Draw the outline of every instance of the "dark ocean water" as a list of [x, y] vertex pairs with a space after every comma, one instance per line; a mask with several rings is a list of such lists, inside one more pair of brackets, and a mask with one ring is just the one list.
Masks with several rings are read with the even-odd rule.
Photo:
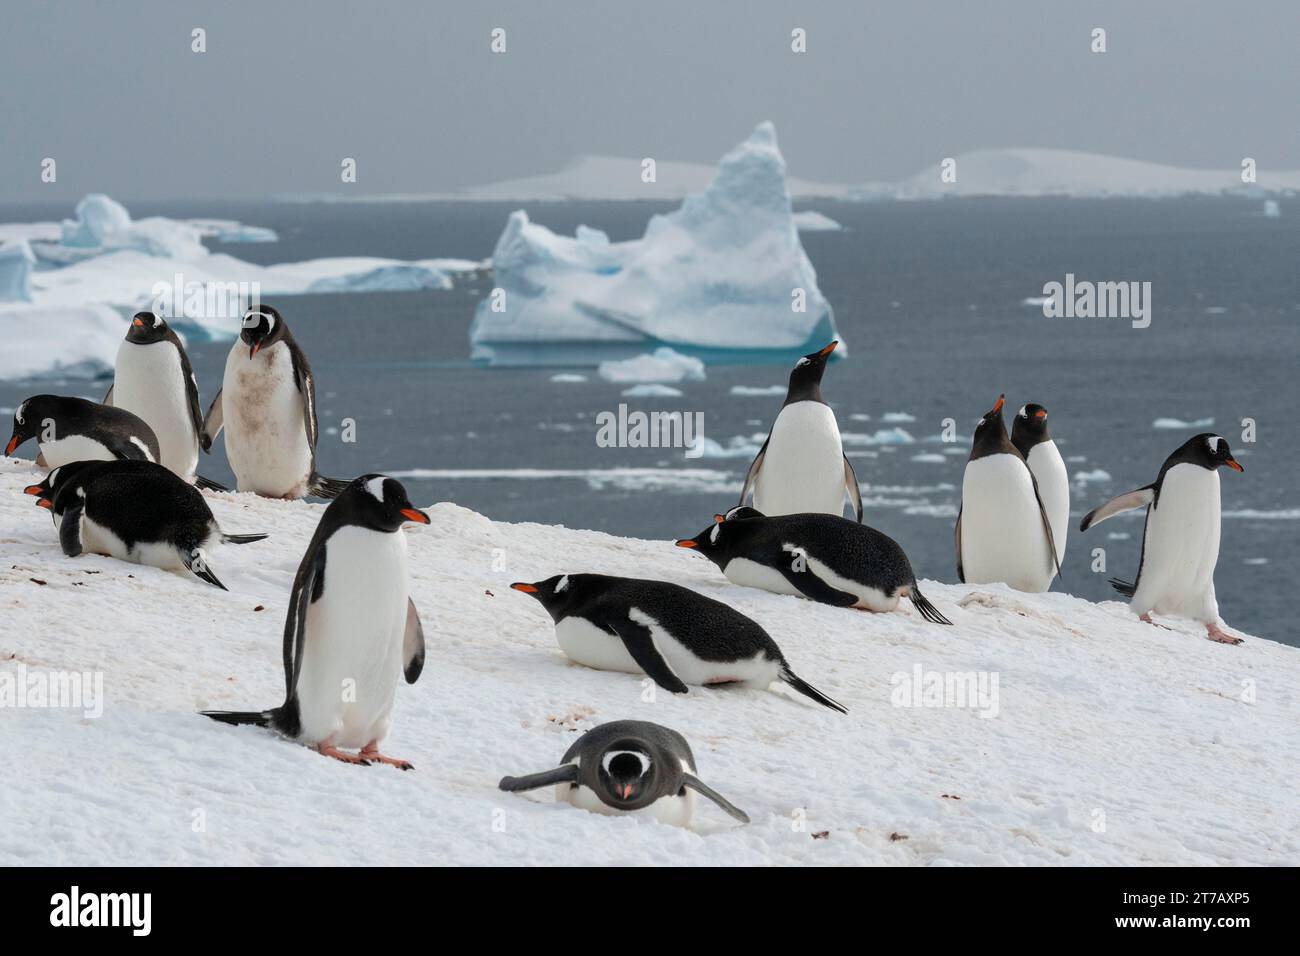
[[[1195, 432], [1211, 430], [1226, 436], [1247, 472], [1222, 474], [1224, 518], [1217, 586], [1221, 610], [1230, 627], [1300, 645], [1290, 604], [1300, 532], [1300, 446], [1295, 414], [1300, 312], [1300, 201], [1283, 200], [1281, 218], [1265, 219], [1259, 203], [1221, 198], [1168, 201], [990, 200], [888, 204], [805, 203], [844, 224], [846, 231], [804, 234], [803, 241], [850, 354], [827, 372], [824, 389], [844, 432], [861, 437], [900, 427], [914, 439], [908, 444], [850, 444], [871, 523], [901, 542], [920, 576], [955, 581], [952, 526], [973, 421], [1005, 390], [1010, 412], [1031, 400], [1044, 405], [1070, 472], [1092, 478], [1072, 485], [1073, 521], [1107, 497], [1151, 481], [1166, 455]], [[321, 471], [340, 477], [371, 471], [435, 470], [437, 477], [404, 479], [418, 503], [449, 499], [501, 520], [545, 522], [664, 540], [695, 533], [732, 502], [749, 457], [686, 460], [680, 450], [598, 448], [596, 414], [619, 408], [703, 412], [705, 435], [720, 442], [767, 431], [781, 397], [731, 395], [731, 387], [784, 385], [788, 369], [768, 366], [709, 367], [707, 381], [681, 385], [682, 397], [629, 398], [585, 368], [586, 382], [553, 383], [557, 369], [482, 369], [469, 366], [467, 333], [476, 302], [491, 284], [483, 277], [446, 292], [306, 296], [276, 301], [315, 367], [322, 432]], [[279, 244], [224, 246], [221, 251], [263, 263], [342, 255], [486, 258], [514, 204], [331, 205], [173, 203], [131, 205], [133, 215], [229, 217], [277, 229]], [[1148, 329], [1133, 329], [1127, 320], [1049, 319], [1021, 302], [1070, 272], [1082, 279], [1151, 281], [1154, 320]], [[1091, 599], [1113, 597], [1104, 579], [1136, 572], [1141, 519], [1117, 518], [1084, 535], [1071, 534], [1060, 588]], [[529, 204], [529, 217], [568, 234], [581, 222], [605, 230], [616, 240], [639, 236], [649, 215], [670, 206], [640, 203]], [[191, 344], [205, 406], [219, 385], [228, 344]], [[63, 208], [0, 206], [2, 222], [58, 218]], [[60, 389], [43, 384], [0, 384], [0, 406], [11, 407], [32, 391]], [[936, 440], [945, 417], [956, 420], [962, 440], [955, 449]], [[523, 468], [583, 474], [527, 479], [498, 473]], [[1215, 421], [1212, 427], [1154, 428], [1160, 418]], [[219, 481], [231, 479], [220, 450], [202, 470]], [[645, 467], [670, 470], [655, 483], [616, 470]], [[354, 445], [332, 432], [344, 417], [357, 421]], [[1094, 548], [1106, 549], [1106, 574], [1091, 571]], [[62, 389], [99, 398], [104, 388], [78, 383]], [[1258, 441], [1243, 444], [1241, 421], [1255, 420]]]

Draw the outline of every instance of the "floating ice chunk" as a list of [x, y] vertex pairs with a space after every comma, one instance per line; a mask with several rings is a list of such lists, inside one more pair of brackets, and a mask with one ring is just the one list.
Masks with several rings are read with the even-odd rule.
[[582, 383], [588, 381], [587, 376], [574, 373], [558, 373], [550, 377], [550, 382], [561, 383]]
[[1152, 424], [1154, 429], [1170, 430], [1212, 427], [1216, 421], [1212, 418], [1204, 418], [1191, 421], [1186, 421], [1171, 417], [1157, 418]]
[[598, 373], [603, 380], [615, 383], [674, 383], [689, 380], [696, 381], [705, 379], [704, 363], [699, 359], [681, 354], [668, 347], [660, 347], [651, 354], [645, 354], [625, 360], [600, 362]]
[[0, 244], [0, 302], [23, 302], [30, 301], [31, 297], [29, 278], [35, 259], [29, 242], [24, 238]]
[[224, 243], [265, 243], [278, 241], [278, 235], [274, 230], [267, 227], [247, 225], [234, 220], [216, 219], [189, 219], [188, 224], [199, 231], [200, 235]]
[[730, 387], [729, 394], [737, 396], [784, 396], [788, 391], [787, 386], [781, 385], [775, 385], [763, 387], [757, 387], [739, 385]]
[[1098, 469], [1088, 471], [1079, 471], [1074, 474], [1073, 478], [1074, 482], [1081, 485], [1090, 483], [1107, 482], [1112, 481], [1112, 476], [1104, 470]]
[[812, 210], [805, 210], [793, 214], [793, 220], [797, 230], [801, 232], [824, 231], [838, 231], [844, 228], [839, 222], [819, 212]]
[[403, 262], [383, 265], [360, 272], [326, 276], [313, 281], [304, 288], [306, 293], [417, 291], [429, 289], [450, 289], [453, 284], [451, 278], [440, 270], [428, 267], [418, 263]]
[[946, 459], [944, 455], [939, 453], [921, 453], [911, 457], [912, 461], [923, 463], [945, 463]]
[[841, 432], [841, 439], [843, 446], [849, 446], [897, 445], [914, 443], [915, 439], [910, 433], [901, 428], [896, 427], [888, 429], [881, 429], [871, 434]]
[[131, 226], [132, 222], [130, 215], [124, 206], [104, 194], [86, 194], [75, 207], [75, 219], [63, 221], [61, 239], [62, 245], [83, 248], [102, 247], [108, 237]]
[[882, 421], [888, 423], [909, 423], [917, 421], [914, 415], [904, 412], [886, 412], [881, 417]]
[[744, 436], [733, 436], [725, 446], [713, 439], [706, 437], [702, 437], [702, 451], [699, 457], [716, 459], [743, 458], [751, 459], [756, 456], [761, 447], [761, 442], [765, 436], [759, 435], [757, 443], [752, 438]]
[[126, 327], [123, 317], [115, 310], [107, 306], [56, 307], [24, 304], [0, 304], [0, 340], [6, 344], [0, 350], [0, 380], [8, 381], [53, 375], [76, 378], [94, 378], [111, 370]]
[[638, 384], [622, 391], [621, 395], [627, 397], [679, 397], [683, 395], [682, 391], [667, 385], [651, 383], [649, 384]]

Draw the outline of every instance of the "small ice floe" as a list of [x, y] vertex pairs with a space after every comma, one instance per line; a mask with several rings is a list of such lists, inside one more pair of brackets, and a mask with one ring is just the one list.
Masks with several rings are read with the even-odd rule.
[[864, 446], [913, 444], [915, 441], [914, 437], [904, 429], [896, 427], [887, 429], [881, 429], [871, 434], [846, 432], [841, 434], [841, 441], [844, 446]]
[[675, 383], [689, 380], [698, 381], [705, 379], [704, 363], [700, 359], [682, 354], [664, 345], [651, 353], [624, 360], [600, 362], [598, 373], [603, 380], [619, 384], [644, 383]]
[[683, 395], [682, 391], [671, 386], [655, 383], [645, 383], [636, 385], [622, 391], [621, 395], [627, 397], [679, 397]]
[[870, 421], [872, 417], [871, 415], [863, 413], [854, 413], [849, 416], [850, 420], [857, 421]]
[[1167, 430], [1175, 430], [1212, 427], [1215, 422], [1215, 418], [1205, 418], [1188, 421], [1170, 417], [1162, 417], [1153, 421], [1152, 428]]
[[1085, 456], [1077, 455], [1079, 456], [1069, 456], [1065, 458], [1065, 461], [1069, 463], [1082, 463], [1088, 460]]
[[1264, 201], [1263, 210], [1263, 214], [1265, 218], [1279, 218], [1281, 214], [1280, 206], [1276, 199], [1268, 199]]
[[882, 415], [882, 421], [888, 423], [908, 423], [917, 421], [914, 415], [904, 412], [887, 412]]
[[1074, 482], [1081, 485], [1100, 482], [1106, 482], [1110, 481], [1112, 476], [1104, 470], [1098, 469], [1088, 471], [1080, 471], [1075, 473], [1073, 477]]
[[1228, 311], [1226, 307], [1218, 306], [1211, 306], [1213, 307], [1208, 307], [1204, 310], [1205, 314], [1214, 315], [1224, 314]]
[[797, 230], [801, 232], [824, 231], [839, 231], [844, 228], [840, 223], [821, 213], [813, 210], [805, 210], [793, 214], [792, 219]]
[[702, 437], [702, 451], [699, 457], [716, 459], [737, 458], [752, 458], [757, 455], [766, 436], [762, 435], [752, 436], [732, 436], [725, 446], [713, 439], [706, 437]]
[[784, 396], [787, 391], [787, 387], [782, 385], [776, 385], [759, 387], [738, 385], [730, 387], [729, 394], [736, 396]]
[[943, 454], [926, 452], [911, 456], [911, 461], [922, 463], [943, 463], [947, 460]]
[[1051, 296], [1036, 296], [1032, 297], [1027, 297], [1021, 300], [1021, 305], [1024, 307], [1041, 308], [1053, 300]]
[[1107, 540], [1128, 540], [1131, 536], [1127, 533], [1123, 532], [1111, 532], [1107, 534]]
[[1254, 566], [1265, 565], [1269, 563], [1269, 559], [1261, 557], [1257, 557], [1243, 560], [1243, 564]]
[[582, 383], [588, 381], [585, 375], [574, 373], [558, 373], [550, 377], [550, 382], [563, 383]]

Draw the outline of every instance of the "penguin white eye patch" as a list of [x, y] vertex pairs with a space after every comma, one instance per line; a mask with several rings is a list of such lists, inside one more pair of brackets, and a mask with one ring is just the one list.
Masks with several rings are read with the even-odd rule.
[[15, 413], [15, 419], [20, 425], [25, 423], [24, 413], [27, 403], [28, 402], [23, 402], [17, 409]]
[[1219, 444], [1224, 440], [1217, 436], [1212, 436], [1206, 439], [1210, 452], [1213, 454], [1217, 454], [1219, 449]]
[[264, 318], [268, 324], [268, 332], [274, 329], [275, 323], [275, 317], [267, 313], [255, 311], [249, 311], [244, 315], [242, 323], [244, 328], [254, 328], [259, 324], [257, 320]]
[[382, 504], [384, 501], [384, 482], [388, 480], [386, 476], [378, 476], [367, 481], [366, 486], [367, 491]]
[[632, 751], [612, 750], [607, 752], [603, 755], [601, 763], [604, 770], [609, 773], [611, 764], [614, 759], [621, 756], [631, 756], [637, 759], [640, 765], [639, 776], [643, 776], [648, 770], [650, 765], [650, 761], [643, 753], [636, 751]]

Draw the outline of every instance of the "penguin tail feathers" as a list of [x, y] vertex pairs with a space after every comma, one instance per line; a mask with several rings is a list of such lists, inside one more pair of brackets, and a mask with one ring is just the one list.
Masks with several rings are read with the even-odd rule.
[[269, 533], [237, 534], [228, 534], [222, 533], [222, 542], [233, 544], [247, 544], [262, 540], [268, 537]]
[[847, 715], [847, 708], [803, 680], [793, 673], [786, 664], [781, 673], [782, 680], [795, 690], [820, 704]]
[[908, 596], [916, 609], [925, 620], [932, 623], [951, 626], [952, 622], [943, 615], [928, 599], [923, 596], [914, 582], [909, 591]]
[[268, 727], [271, 723], [273, 712], [269, 711], [255, 712], [225, 711], [200, 711], [201, 715], [223, 723], [234, 725], [251, 725], [261, 727]]
[[333, 499], [343, 492], [351, 483], [350, 481], [326, 477], [318, 474], [313, 474], [308, 490], [309, 494], [320, 498]]
[[1119, 593], [1127, 597], [1133, 597], [1136, 591], [1136, 585], [1117, 578], [1113, 578], [1109, 580], [1110, 585]]
[[197, 474], [194, 475], [194, 485], [200, 489], [221, 492], [230, 492], [229, 488], [213, 480]]

